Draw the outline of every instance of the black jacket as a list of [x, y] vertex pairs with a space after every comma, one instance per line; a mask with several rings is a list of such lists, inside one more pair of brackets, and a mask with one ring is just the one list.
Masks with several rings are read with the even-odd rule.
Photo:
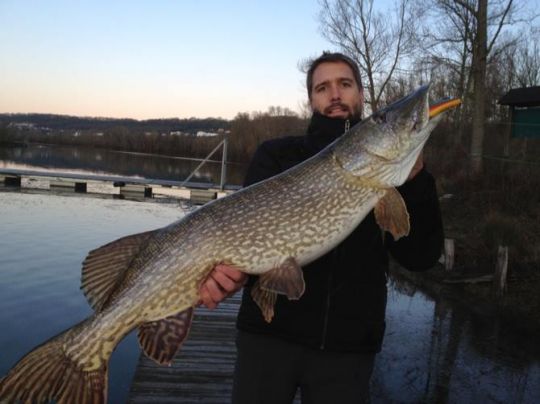
[[[303, 268], [306, 287], [304, 295], [298, 301], [289, 301], [285, 296], [278, 296], [272, 323], [266, 323], [258, 307], [251, 297], [250, 290], [257, 277], [251, 277], [244, 290], [237, 326], [240, 330], [256, 333], [268, 334], [312, 347], [337, 351], [376, 352], [380, 350], [385, 327], [386, 289], [386, 279], [388, 267], [388, 251], [406, 269], [418, 271], [432, 267], [440, 256], [443, 239], [442, 221], [433, 177], [424, 169], [411, 180], [398, 188], [406, 203], [411, 220], [410, 235], [395, 242], [389, 234], [385, 234], [384, 239], [372, 213], [335, 249]], [[245, 186], [278, 174], [315, 154], [344, 132], [345, 121], [314, 114], [305, 137], [286, 137], [265, 142], [257, 149], [246, 177]]]

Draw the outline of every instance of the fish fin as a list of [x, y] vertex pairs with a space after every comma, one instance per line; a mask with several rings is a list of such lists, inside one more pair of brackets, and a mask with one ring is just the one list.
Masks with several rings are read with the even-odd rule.
[[263, 274], [259, 278], [260, 288], [267, 291], [285, 295], [291, 300], [298, 300], [303, 294], [305, 290], [305, 284], [301, 267], [293, 257], [288, 257], [282, 264]]
[[5, 377], [0, 380], [0, 403], [13, 403], [17, 402], [32, 403], [53, 401], [59, 404], [76, 403], [92, 404], [91, 403], [103, 404], [107, 403], [107, 368], [105, 364], [93, 371], [84, 371], [64, 353], [63, 346], [64, 341], [61, 334], [38, 347], [22, 358], [9, 372]]
[[147, 356], [159, 364], [164, 365], [170, 365], [174, 357], [187, 337], [191, 326], [193, 315], [193, 307], [189, 308], [176, 314], [157, 321], [149, 322], [143, 324], [139, 327], [138, 336], [139, 344]]
[[410, 224], [409, 215], [407, 211], [406, 205], [400, 193], [394, 188], [389, 188], [383, 198], [378, 201], [374, 208], [374, 212], [376, 220], [381, 229], [391, 233], [395, 240], [408, 235], [410, 230]]
[[270, 323], [274, 315], [274, 307], [278, 294], [286, 295], [291, 300], [297, 300], [303, 295], [305, 288], [305, 284], [301, 267], [294, 258], [289, 257], [280, 265], [261, 275], [251, 290], [251, 296], [259, 307], [266, 321]]
[[93, 250], [89, 252], [82, 265], [82, 271], [81, 288], [89, 303], [95, 311], [100, 311], [104, 306], [120, 281], [124, 276], [134, 258], [148, 239], [155, 231], [150, 231], [124, 237]]
[[259, 279], [253, 286], [251, 290], [251, 295], [253, 299], [256, 303], [260, 309], [266, 322], [270, 323], [272, 321], [274, 314], [274, 306], [276, 301], [277, 295], [276, 293], [261, 289]]

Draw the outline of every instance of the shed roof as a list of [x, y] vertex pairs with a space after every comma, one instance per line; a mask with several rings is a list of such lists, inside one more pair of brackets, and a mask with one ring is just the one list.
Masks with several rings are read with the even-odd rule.
[[540, 106], [540, 86], [534, 86], [532, 87], [525, 87], [512, 89], [502, 97], [499, 100], [499, 104], [503, 105], [518, 106], [523, 107]]

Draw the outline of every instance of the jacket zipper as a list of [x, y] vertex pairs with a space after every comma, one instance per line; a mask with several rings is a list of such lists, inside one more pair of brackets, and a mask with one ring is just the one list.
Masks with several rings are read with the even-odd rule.
[[347, 133], [345, 132], [349, 131], [350, 127], [350, 120], [347, 119], [345, 122], [345, 129], [344, 133]]
[[[320, 348], [321, 350], [325, 349], [326, 343], [327, 333], [328, 327], [329, 313], [331, 301], [331, 292], [333, 288], [333, 275], [332, 268], [330, 268], [328, 279], [328, 284], [326, 301], [324, 313], [323, 327], [321, 337], [321, 341]], [[334, 249], [332, 252], [332, 259], [330, 265], [337, 263], [337, 250]]]
[[323, 350], [325, 349], [327, 333], [330, 304], [330, 292], [332, 284], [332, 272], [330, 272], [328, 279], [328, 290], [326, 300], [324, 315], [323, 327], [322, 331], [320, 349]]

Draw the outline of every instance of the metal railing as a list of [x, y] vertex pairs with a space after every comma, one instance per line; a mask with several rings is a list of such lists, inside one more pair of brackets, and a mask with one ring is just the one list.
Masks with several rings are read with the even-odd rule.
[[224, 189], [226, 178], [226, 168], [227, 152], [228, 138], [226, 134], [223, 140], [204, 158], [201, 162], [188, 176], [182, 183], [181, 186], [185, 186], [185, 185], [205, 163], [207, 163], [217, 150], [223, 145], [222, 159], [221, 164], [220, 187], [220, 191]]

